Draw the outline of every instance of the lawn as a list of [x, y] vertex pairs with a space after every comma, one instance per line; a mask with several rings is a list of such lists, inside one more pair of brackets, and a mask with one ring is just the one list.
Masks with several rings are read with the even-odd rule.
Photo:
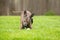
[[60, 16], [35, 16], [33, 17], [34, 21], [33, 26], [32, 24], [32, 29], [30, 30], [25, 30], [27, 29], [21, 30], [20, 27], [20, 16], [0, 16], [0, 40], [60, 40]]

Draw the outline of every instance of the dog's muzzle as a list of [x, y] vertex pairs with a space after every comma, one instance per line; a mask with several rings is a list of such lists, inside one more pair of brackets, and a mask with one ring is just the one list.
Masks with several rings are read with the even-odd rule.
[[26, 26], [27, 26], [27, 22], [24, 22], [23, 25]]

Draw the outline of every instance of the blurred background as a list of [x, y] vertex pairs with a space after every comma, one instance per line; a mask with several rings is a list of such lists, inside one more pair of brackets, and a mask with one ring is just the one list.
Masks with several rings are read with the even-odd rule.
[[9, 15], [7, 16], [12, 15], [20, 15], [21, 13], [21, 11], [25, 10], [29, 10], [30, 11], [36, 15], [60, 15], [60, 0], [0, 0], [0, 15]]

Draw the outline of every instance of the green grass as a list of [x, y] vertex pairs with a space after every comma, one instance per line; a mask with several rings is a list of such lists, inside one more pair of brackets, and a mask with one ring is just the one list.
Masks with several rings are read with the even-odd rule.
[[34, 17], [34, 22], [32, 26], [32, 30], [25, 30], [27, 29], [21, 30], [20, 27], [20, 16], [0, 16], [0, 40], [60, 40], [60, 16], [34, 16], [33, 19]]

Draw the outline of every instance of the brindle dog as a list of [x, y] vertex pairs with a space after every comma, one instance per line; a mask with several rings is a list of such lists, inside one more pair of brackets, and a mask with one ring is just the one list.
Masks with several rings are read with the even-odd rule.
[[25, 10], [25, 12], [24, 10], [21, 14], [21, 29], [28, 28], [32, 29], [33, 18], [31, 18], [35, 15], [30, 12]]

